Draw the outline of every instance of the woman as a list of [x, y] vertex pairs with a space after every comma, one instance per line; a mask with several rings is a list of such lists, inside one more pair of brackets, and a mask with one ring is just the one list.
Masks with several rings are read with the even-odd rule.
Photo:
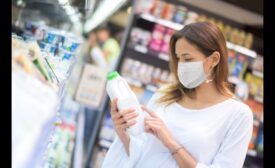
[[125, 129], [135, 124], [135, 118], [137, 115], [133, 109], [128, 109], [118, 112], [116, 104], [116, 100], [112, 102], [112, 108], [111, 113], [116, 132], [118, 136], [110, 148], [103, 164], [104, 168], [118, 167], [155, 168], [153, 167], [173, 168], [177, 167], [186, 168], [242, 168], [250, 139], [252, 134], [253, 116], [251, 111], [248, 106], [234, 99], [227, 82], [228, 72], [226, 43], [222, 33], [216, 26], [205, 22], [198, 22], [187, 25], [181, 30], [177, 32], [171, 37], [170, 44], [170, 64], [171, 70], [176, 76], [175, 82], [163, 88], [153, 96], [146, 107], [143, 106], [143, 110], [147, 112], [148, 116], [145, 120], [145, 133], [137, 137], [129, 136], [125, 131]]
[[87, 49], [87, 53], [86, 53], [91, 61], [87, 61], [90, 62], [93, 64], [94, 64], [103, 69], [107, 67], [107, 63], [104, 55], [98, 44], [97, 39], [96, 33], [94, 31], [90, 31], [92, 32], [89, 32]]

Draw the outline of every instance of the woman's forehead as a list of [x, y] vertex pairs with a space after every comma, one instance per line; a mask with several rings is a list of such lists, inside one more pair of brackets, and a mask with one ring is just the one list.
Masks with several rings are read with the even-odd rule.
[[[178, 40], [177, 41], [175, 44], [175, 52], [179, 54], [182, 54], [182, 52], [192, 51], [193, 50], [197, 50], [195, 46], [189, 43], [186, 39], [182, 38]], [[181, 53], [178, 53], [179, 52]]]

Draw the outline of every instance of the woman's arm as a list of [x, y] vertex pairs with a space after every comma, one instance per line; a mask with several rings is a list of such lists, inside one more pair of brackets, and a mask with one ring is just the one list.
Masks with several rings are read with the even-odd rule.
[[225, 138], [211, 164], [205, 164], [195, 160], [187, 151], [184, 147], [179, 145], [169, 132], [164, 123], [156, 114], [145, 107], [141, 107], [151, 116], [146, 119], [145, 124], [145, 130], [150, 133], [151, 133], [157, 137], [171, 152], [178, 165], [182, 168], [242, 168], [245, 158], [249, 142], [251, 138], [252, 131], [253, 125], [253, 117], [252, 113], [250, 109], [243, 109], [246, 111], [240, 111], [238, 116], [235, 118], [236, 122], [233, 123], [232, 126], [227, 133]]
[[184, 147], [180, 146], [176, 141], [172, 139], [170, 141], [168, 138], [166, 146], [171, 152], [171, 154], [176, 161], [180, 168], [195, 168], [197, 164], [196, 160], [192, 158], [192, 157], [187, 151]]
[[121, 141], [128, 156], [129, 156], [129, 151], [130, 137], [126, 134], [121, 134], [123, 135], [119, 135], [119, 137]]
[[145, 107], [146, 106], [142, 106], [143, 110], [147, 112], [151, 116], [145, 119], [145, 131], [150, 133], [154, 135], [168, 148], [180, 167], [183, 168], [195, 168], [197, 163], [187, 151], [181, 146], [177, 143], [169, 132], [162, 120], [153, 112]]
[[112, 100], [111, 107], [111, 115], [115, 130], [124, 147], [127, 154], [129, 157], [129, 148], [130, 138], [128, 134], [126, 132], [126, 128], [127, 128], [135, 124], [137, 122], [134, 120], [138, 115], [138, 113], [136, 113], [134, 108], [125, 109], [119, 112], [118, 110], [117, 103], [118, 99], [116, 97], [113, 102]]

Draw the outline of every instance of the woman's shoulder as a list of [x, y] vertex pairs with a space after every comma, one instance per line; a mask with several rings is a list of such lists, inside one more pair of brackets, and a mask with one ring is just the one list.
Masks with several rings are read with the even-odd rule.
[[156, 92], [151, 96], [151, 97], [148, 102], [147, 105], [149, 106], [150, 104], [150, 106], [154, 104], [156, 104], [157, 101], [160, 97], [161, 96], [160, 93]]
[[248, 105], [243, 102], [240, 100], [231, 98], [229, 103], [228, 106], [228, 107], [232, 107], [231, 109], [236, 113], [235, 117], [241, 119], [246, 118], [252, 118], [253, 120], [253, 113]]

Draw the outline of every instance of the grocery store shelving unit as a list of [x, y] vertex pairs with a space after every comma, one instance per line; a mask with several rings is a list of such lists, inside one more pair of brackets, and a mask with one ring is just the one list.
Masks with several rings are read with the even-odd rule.
[[[131, 17], [131, 21], [128, 26], [125, 34], [124, 41], [121, 47], [122, 49], [117, 66], [116, 68], [118, 72], [121, 72], [123, 64], [126, 58], [130, 58], [165, 70], [169, 70], [169, 64], [167, 56], [150, 52], [148, 49], [138, 45], [134, 46], [129, 45], [131, 36], [131, 32], [134, 27], [140, 22], [139, 24], [148, 28], [157, 23], [166, 27], [176, 30], [182, 29], [184, 25], [183, 25], [159, 18], [145, 13], [139, 14], [133, 13]], [[87, 159], [93, 158], [96, 154], [97, 148], [103, 148], [107, 150], [110, 146], [111, 142], [104, 140], [99, 140], [99, 129], [102, 125], [102, 121], [104, 116], [106, 116], [110, 109], [109, 108], [108, 99], [104, 101], [105, 105], [101, 110], [97, 118], [95, 130], [93, 132], [92, 139], [88, 148], [90, 153]], [[253, 59], [257, 57], [257, 53], [254, 51], [238, 45], [232, 44], [234, 43], [227, 42], [227, 47], [230, 49], [243, 54]], [[127, 77], [125, 77], [128, 82], [132, 85], [140, 87], [146, 88], [154, 92], [157, 88], [156, 86], [144, 83], [140, 80]], [[191, 6], [182, 2], [176, 0], [172, 0], [167, 2], [177, 5], [183, 5], [195, 11], [206, 13], [210, 13]], [[254, 150], [248, 150], [247, 155], [252, 158], [261, 159], [262, 157]], [[263, 78], [263, 74], [256, 71], [252, 73]], [[227, 21], [227, 22], [237, 27], [242, 27], [237, 24], [231, 21]], [[93, 167], [93, 165], [90, 165], [89, 160], [86, 161], [86, 167]], [[224, 20], [222, 17], [211, 14], [208, 15]], [[256, 122], [253, 124], [261, 124]]]

